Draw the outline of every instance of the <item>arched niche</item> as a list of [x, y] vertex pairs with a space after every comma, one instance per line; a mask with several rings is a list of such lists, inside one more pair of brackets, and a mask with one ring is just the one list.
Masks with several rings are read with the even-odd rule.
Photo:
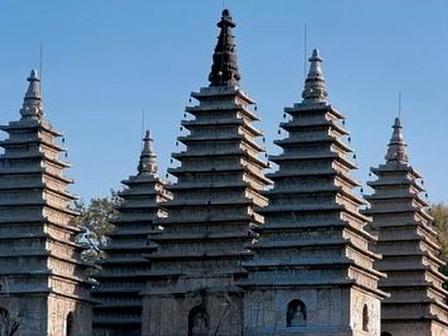
[[287, 327], [299, 327], [305, 325], [307, 320], [307, 315], [306, 306], [303, 301], [296, 299], [293, 300], [288, 303], [287, 311], [286, 322]]

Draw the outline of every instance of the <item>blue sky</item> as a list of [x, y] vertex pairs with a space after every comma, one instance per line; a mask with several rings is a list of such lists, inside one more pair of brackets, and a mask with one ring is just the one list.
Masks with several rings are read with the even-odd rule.
[[[146, 110], [146, 125], [154, 133], [162, 174], [170, 164], [170, 153], [178, 150], [175, 145], [184, 108], [188, 103], [189, 93], [206, 85], [217, 32], [216, 24], [223, 6], [222, 0], [154, 0], [150, 1], [80, 0], [48, 0], [44, 1], [0, 0], [0, 120], [2, 124], [17, 119], [26, 84], [25, 80], [31, 68], [39, 66], [39, 43], [44, 42], [43, 86], [47, 116], [54, 126], [65, 133], [70, 160], [74, 166], [68, 174], [78, 180], [71, 190], [85, 198], [106, 195], [111, 188], [120, 188], [119, 181], [135, 172], [140, 148], [142, 109]], [[412, 164], [424, 175], [431, 201], [448, 201], [448, 165], [447, 144], [448, 108], [446, 101], [448, 90], [448, 1], [368, 1], [225, 0], [237, 25], [235, 32], [243, 87], [257, 102], [261, 121], [258, 126], [265, 131], [270, 153], [279, 151], [271, 143], [276, 138], [284, 107], [298, 101], [303, 84], [303, 27], [306, 21], [308, 29], [308, 49], [318, 47], [323, 57], [330, 102], [345, 114], [360, 168], [355, 175], [362, 181], [368, 180], [368, 168], [382, 162], [391, 131], [390, 127], [397, 112], [398, 91], [402, 91], [402, 116]]]

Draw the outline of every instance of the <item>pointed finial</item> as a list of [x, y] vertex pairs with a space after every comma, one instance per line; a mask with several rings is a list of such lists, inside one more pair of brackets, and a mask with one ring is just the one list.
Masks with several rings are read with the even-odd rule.
[[408, 157], [406, 148], [407, 146], [402, 133], [402, 126], [399, 118], [396, 116], [393, 127], [393, 133], [389, 144], [387, 153], [385, 157], [388, 164], [393, 162], [406, 164], [408, 161]]
[[141, 153], [138, 167], [138, 171], [139, 175], [144, 174], [149, 174], [153, 175], [157, 174], [157, 168], [156, 155], [153, 146], [153, 140], [151, 136], [151, 131], [147, 130], [144, 138], [143, 139], [143, 148]]
[[232, 18], [228, 9], [224, 9], [222, 12], [222, 16], [221, 20], [217, 25], [221, 30], [219, 35], [217, 44], [214, 50], [213, 58], [213, 62], [209, 76], [210, 86], [217, 86], [234, 85], [238, 84], [240, 77], [238, 70], [236, 48], [235, 49], [234, 37], [231, 30], [236, 26], [232, 20]]
[[326, 88], [325, 80], [323, 76], [321, 65], [323, 59], [319, 55], [318, 49], [313, 49], [312, 55], [309, 59], [310, 64], [310, 68], [307, 77], [305, 81], [305, 87], [302, 93], [303, 103], [307, 104], [320, 103], [326, 102], [327, 93]]
[[23, 105], [20, 111], [21, 115], [25, 118], [32, 118], [39, 119], [44, 115], [43, 109], [43, 105], [41, 93], [40, 80], [37, 75], [37, 71], [33, 69], [30, 74], [30, 76], [26, 79], [29, 83], [27, 90], [25, 94]]

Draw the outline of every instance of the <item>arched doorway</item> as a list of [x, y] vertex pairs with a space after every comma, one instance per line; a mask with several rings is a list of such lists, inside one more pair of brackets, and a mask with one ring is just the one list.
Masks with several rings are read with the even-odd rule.
[[382, 331], [381, 336], [392, 336], [392, 334], [388, 332], [383, 332]]
[[75, 336], [74, 333], [74, 326], [73, 328], [74, 321], [74, 317], [72, 312], [70, 312], [67, 314], [66, 321], [66, 330], [65, 335], [68, 336]]
[[364, 305], [362, 315], [362, 330], [367, 332], [368, 330], [369, 332], [369, 316], [368, 309], [367, 305]]
[[204, 306], [202, 304], [192, 308], [189, 313], [188, 322], [188, 336], [209, 336], [209, 318]]
[[297, 327], [302, 326], [306, 324], [307, 317], [306, 306], [301, 300], [295, 299], [290, 302], [289, 303], [287, 309], [286, 323], [287, 327]]

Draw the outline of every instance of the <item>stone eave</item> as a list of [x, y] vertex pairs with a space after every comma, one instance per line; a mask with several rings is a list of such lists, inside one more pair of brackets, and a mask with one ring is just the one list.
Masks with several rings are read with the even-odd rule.
[[289, 130], [305, 130], [309, 128], [324, 127], [332, 128], [338, 132], [342, 135], [348, 135], [350, 134], [346, 129], [334, 122], [328, 120], [322, 121], [311, 120], [309, 121], [297, 119], [294, 118], [286, 122], [281, 122], [279, 126], [285, 130], [289, 132]]
[[384, 173], [390, 173], [388, 172], [394, 173], [401, 172], [410, 173], [415, 176], [413, 177], [416, 179], [422, 178], [421, 174], [412, 167], [407, 164], [399, 163], [394, 164], [392, 163], [386, 163], [388, 164], [383, 164], [377, 167], [373, 167], [371, 168], [371, 172], [372, 172], [378, 176], [381, 176], [383, 172]]
[[269, 156], [269, 160], [279, 164], [279, 162], [288, 161], [306, 161], [313, 160], [320, 161], [329, 159], [329, 161], [336, 160], [341, 162], [345, 165], [350, 169], [357, 169], [358, 167], [356, 164], [343, 156], [338, 154], [334, 152], [326, 152], [328, 153], [308, 154], [304, 154], [300, 155], [294, 154], [295, 155], [283, 153], [282, 154]]
[[343, 142], [338, 138], [331, 135], [326, 134], [319, 138], [313, 137], [315, 138], [295, 138], [287, 137], [283, 139], [279, 140], [274, 140], [274, 144], [278, 146], [283, 148], [288, 147], [294, 147], [298, 145], [309, 144], [318, 144], [322, 143], [323, 144], [327, 143], [330, 145], [336, 145], [344, 151], [349, 153], [354, 152], [352, 148]]
[[306, 112], [329, 112], [333, 114], [336, 118], [337, 119], [345, 119], [344, 115], [342, 114], [330, 104], [329, 105], [325, 102], [321, 103], [311, 103], [313, 104], [296, 103], [292, 106], [294, 107], [285, 107], [283, 111], [293, 116], [296, 114]]
[[248, 104], [255, 104], [255, 101], [248, 96], [238, 85], [230, 85], [228, 86], [201, 87], [199, 92], [191, 92], [190, 96], [200, 101], [202, 97], [203, 98], [210, 98], [222, 96], [237, 96], [244, 99]]
[[29, 138], [25, 140], [12, 140], [10, 139], [0, 140], [0, 147], [6, 148], [15, 147], [18, 145], [22, 145], [37, 144], [40, 146], [42, 146], [50, 148], [56, 151], [57, 152], [67, 152], [66, 148], [63, 147], [51, 142], [49, 142], [40, 137], [35, 137], [33, 138]]
[[228, 251], [210, 252], [206, 253], [202, 252], [192, 253], [168, 253], [161, 251], [163, 250], [159, 250], [147, 257], [151, 260], [193, 260], [198, 259], [202, 260], [209, 259], [220, 259], [233, 258], [231, 259], [248, 257], [253, 255], [253, 252], [245, 250], [238, 251], [232, 250], [234, 251]]
[[162, 242], [167, 241], [171, 242], [175, 241], [179, 242], [194, 241], [200, 241], [209, 240], [213, 241], [215, 240], [219, 241], [230, 240], [230, 241], [235, 240], [247, 241], [247, 240], [256, 236], [250, 230], [246, 232], [239, 231], [241, 232], [221, 233], [212, 233], [208, 234], [198, 233], [183, 234], [163, 233], [162, 235], [155, 237], [150, 238], [155, 242]]
[[[192, 173], [209, 173], [211, 174], [229, 172], [240, 172], [248, 174], [261, 182], [269, 185], [273, 182], [268, 178], [261, 174], [258, 174], [252, 170], [247, 167], [239, 166], [235, 166], [237, 167], [227, 168], [218, 167], [210, 168], [209, 167], [205, 168], [199, 167], [186, 169], [182, 167], [174, 168], [168, 168], [167, 171], [170, 174], [177, 177], [180, 176]], [[169, 185], [166, 189], [170, 189]]]
[[[253, 136], [257, 137], [263, 135], [263, 133], [245, 120], [241, 118], [233, 118], [224, 118], [217, 120], [211, 121], [213, 120], [196, 120], [198, 119], [190, 120], [182, 120], [180, 124], [189, 130], [197, 128], [215, 126], [232, 125], [241, 126], [250, 132]], [[230, 110], [235, 110], [234, 108]], [[219, 111], [223, 109], [218, 109]], [[227, 110], [226, 108], [222, 110]]]
[[415, 180], [411, 180], [407, 178], [405, 178], [398, 180], [389, 181], [385, 181], [381, 178], [375, 181], [369, 181], [368, 180], [367, 185], [375, 189], [375, 187], [391, 186], [407, 186], [416, 188], [419, 192], [423, 192], [425, 189], [418, 184], [417, 184]]
[[44, 121], [31, 120], [29, 121], [24, 119], [20, 119], [22, 120], [10, 122], [8, 125], [0, 125], [0, 130], [2, 130], [8, 133], [10, 133], [10, 131], [19, 130], [38, 129], [42, 129], [53, 135], [57, 137], [59, 137], [63, 136], [63, 134], [52, 127], [48, 122]]
[[159, 224], [162, 226], [179, 225], [198, 224], [210, 226], [211, 225], [222, 225], [222, 223], [232, 224], [239, 225], [243, 224], [247, 222], [252, 222], [256, 226], [262, 223], [256, 223], [256, 219], [248, 214], [243, 216], [237, 216], [230, 218], [229, 217], [221, 218], [215, 216], [211, 218], [208, 218], [206, 222], [202, 221], [198, 221], [197, 219], [191, 220], [185, 219], [181, 219], [170, 217], [164, 220], [160, 220]]

